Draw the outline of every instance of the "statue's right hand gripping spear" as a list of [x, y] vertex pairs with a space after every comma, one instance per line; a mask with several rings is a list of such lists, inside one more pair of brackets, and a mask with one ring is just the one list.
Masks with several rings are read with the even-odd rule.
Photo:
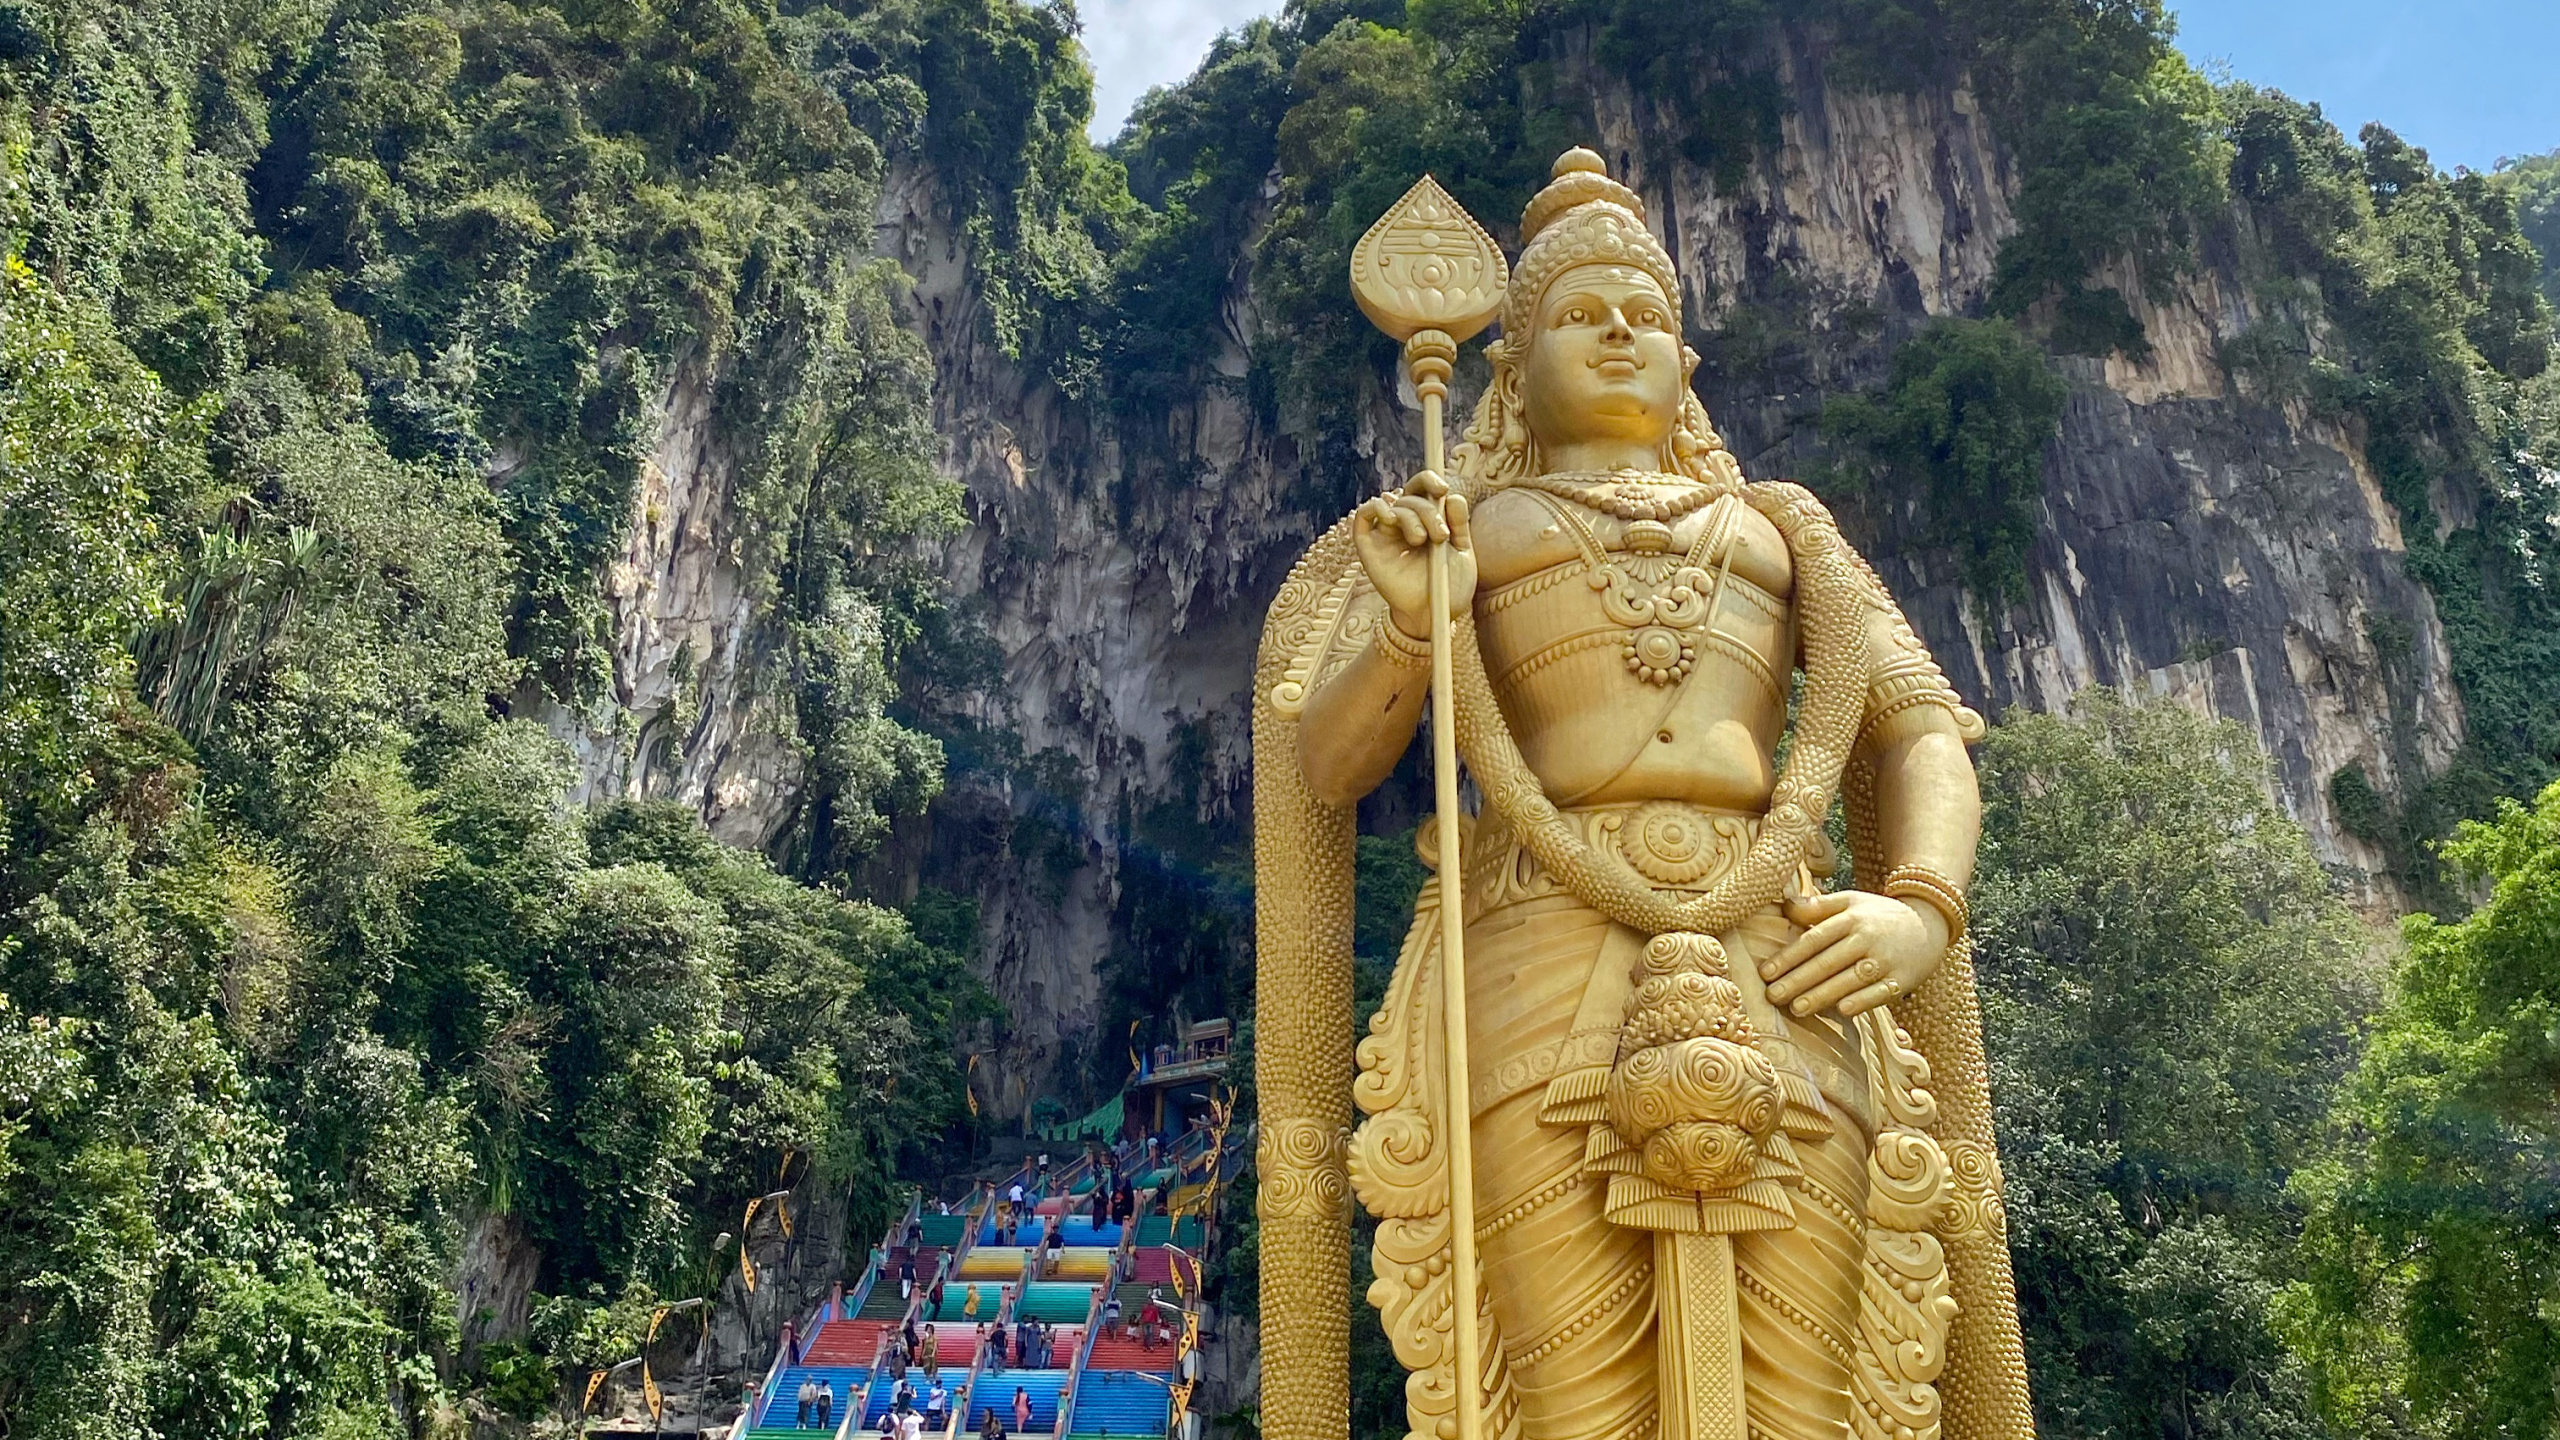
[[[1490, 235], [1427, 174], [1374, 224], [1354, 249], [1351, 264], [1352, 291], [1362, 311], [1383, 331], [1402, 342], [1405, 373], [1420, 402], [1424, 470], [1439, 476], [1444, 470], [1443, 406], [1458, 344], [1481, 331], [1499, 311], [1508, 277], [1506, 262]], [[1452, 1262], [1458, 1440], [1483, 1440], [1482, 1339], [1479, 1327], [1460, 867], [1460, 838], [1454, 717], [1449, 541], [1434, 540], [1430, 552], [1431, 727], [1434, 751], [1436, 839], [1446, 1040], [1444, 1055]]]

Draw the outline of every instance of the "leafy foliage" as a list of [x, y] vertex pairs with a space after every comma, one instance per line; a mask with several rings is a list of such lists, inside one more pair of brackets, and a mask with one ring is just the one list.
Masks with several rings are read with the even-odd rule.
[[907, 536], [957, 522], [953, 493], [933, 477], [922, 349], [895, 324], [896, 272], [861, 260], [890, 117], [921, 92], [876, 52], [930, 17], [695, 3], [642, 11], [512, 5], [76, 6], [28, 0], [0, 12], [0, 849], [0, 1429], [52, 1435], [403, 1435], [433, 1423], [461, 1384], [453, 1283], [467, 1226], [499, 1213], [538, 1250], [556, 1324], [486, 1357], [475, 1377], [507, 1406], [539, 1409], [558, 1366], [629, 1337], [594, 1316], [698, 1284], [716, 1231], [775, 1180], [784, 1148], [872, 1225], [913, 1142], [957, 1122], [962, 1096], [947, 1037], [985, 1004], [951, 949], [921, 941], [903, 917], [714, 844], [694, 816], [656, 804], [573, 809], [565, 753], [537, 725], [495, 717], [526, 678], [578, 697], [597, 674], [601, 560], [632, 520], [637, 438], [677, 376], [696, 379], [733, 442], [743, 561], [770, 608], [816, 780], [788, 848], [808, 874], [842, 875], [939, 781], [939, 750], [889, 719], [896, 650], [928, 592], [894, 557]]
[[1990, 608], [2024, 598], [2027, 555], [2041, 524], [2044, 454], [2058, 433], [2067, 389], [2042, 356], [2007, 321], [1947, 319], [1932, 322], [1895, 351], [1887, 384], [1879, 395], [1837, 397], [1824, 408], [1821, 424], [1828, 435], [1863, 448], [1883, 471], [1895, 497], [1917, 496], [1925, 520], [1924, 543], [1953, 550], [1963, 582]]
[[2560, 151], [2509, 163], [2502, 161], [2496, 175], [2514, 198], [2520, 233], [2538, 250], [2542, 261], [2542, 287], [2549, 302], [2560, 307]]
[[2485, 888], [2485, 903], [2458, 921], [2417, 915], [2404, 922], [2406, 947], [2368, 1049], [2339, 1103], [2334, 1158], [2297, 1178], [2295, 1189], [2311, 1212], [2310, 1273], [2295, 1295], [2306, 1351], [2320, 1363], [2321, 1401], [2342, 1428], [2416, 1430], [2464, 1439], [2547, 1430], [2556, 1410], [2551, 1378], [2560, 1346], [2548, 1300], [2560, 1270], [2551, 1173], [2560, 1155], [2551, 1084], [2560, 1060], [2560, 785], [2527, 805], [2506, 801], [2492, 820], [2464, 823], [2443, 853], [2466, 881]]
[[2288, 1178], [2316, 1157], [2328, 1101], [2354, 1055], [2358, 1019], [2370, 1005], [2369, 935], [2333, 894], [2302, 833], [2268, 799], [2264, 758], [2244, 729], [2165, 706], [2136, 709], [2093, 691], [2072, 718], [2011, 714], [1979, 755], [1986, 810], [1974, 922], [2017, 1276], [2041, 1431], [2056, 1435], [2319, 1436], [2307, 1371], [2286, 1349], [2275, 1306], [2300, 1221], [2287, 1197]]

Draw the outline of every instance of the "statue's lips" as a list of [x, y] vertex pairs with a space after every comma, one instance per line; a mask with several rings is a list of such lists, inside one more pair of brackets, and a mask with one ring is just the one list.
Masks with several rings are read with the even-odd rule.
[[1631, 380], [1639, 374], [1643, 366], [1633, 358], [1612, 356], [1599, 358], [1591, 362], [1591, 366], [1602, 378], [1614, 380]]

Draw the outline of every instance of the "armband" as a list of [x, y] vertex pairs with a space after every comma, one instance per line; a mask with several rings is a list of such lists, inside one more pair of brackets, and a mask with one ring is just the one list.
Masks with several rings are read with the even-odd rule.
[[1890, 870], [1879, 888], [1880, 893], [1892, 898], [1919, 901], [1938, 911], [1948, 926], [1950, 946], [1967, 934], [1969, 910], [1962, 888], [1946, 875], [1924, 866], [1902, 865]]
[[1428, 640], [1417, 640], [1405, 634], [1390, 615], [1380, 615], [1376, 628], [1378, 649], [1389, 662], [1401, 668], [1426, 669], [1431, 665], [1432, 651]]

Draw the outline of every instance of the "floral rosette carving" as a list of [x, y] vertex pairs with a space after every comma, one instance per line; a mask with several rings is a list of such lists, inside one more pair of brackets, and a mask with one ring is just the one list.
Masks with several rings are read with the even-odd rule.
[[1725, 953], [1715, 938], [1691, 932], [1669, 932], [1647, 942], [1620, 1034], [1619, 1056], [1605, 1088], [1609, 1136], [1594, 1135], [1599, 1167], [1613, 1172], [1608, 1208], [1613, 1218], [1645, 1228], [1698, 1232], [1774, 1227], [1792, 1223], [1793, 1211], [1778, 1181], [1795, 1171], [1795, 1157], [1780, 1125], [1786, 1101], [1776, 1069], [1759, 1050], [1739, 991], [1727, 975]]

